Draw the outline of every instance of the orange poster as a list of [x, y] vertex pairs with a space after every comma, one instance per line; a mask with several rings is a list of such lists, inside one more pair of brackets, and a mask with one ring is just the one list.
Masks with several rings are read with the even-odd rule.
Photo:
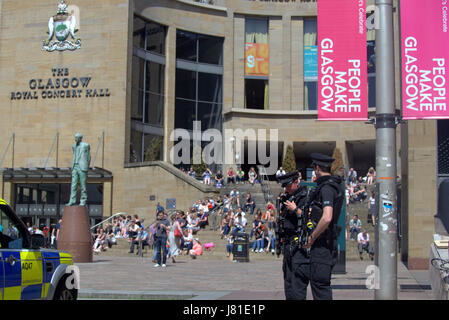
[[245, 43], [245, 75], [264, 76], [268, 76], [269, 66], [269, 48], [268, 44], [254, 43]]

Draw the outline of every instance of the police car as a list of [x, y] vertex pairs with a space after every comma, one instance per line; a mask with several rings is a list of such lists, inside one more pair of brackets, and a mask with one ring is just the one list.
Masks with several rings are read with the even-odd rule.
[[77, 268], [73, 266], [72, 257], [69, 253], [56, 250], [43, 248], [44, 240], [43, 236], [36, 234], [30, 235], [25, 225], [12, 209], [4, 200], [0, 199], [0, 300], [22, 300], [37, 299], [60, 300], [76, 300], [78, 295], [77, 284]]

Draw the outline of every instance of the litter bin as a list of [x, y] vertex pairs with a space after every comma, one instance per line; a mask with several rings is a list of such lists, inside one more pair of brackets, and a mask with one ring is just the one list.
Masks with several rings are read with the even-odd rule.
[[235, 261], [242, 262], [249, 262], [249, 235], [246, 233], [237, 233], [234, 240], [232, 254], [233, 252], [233, 258]]

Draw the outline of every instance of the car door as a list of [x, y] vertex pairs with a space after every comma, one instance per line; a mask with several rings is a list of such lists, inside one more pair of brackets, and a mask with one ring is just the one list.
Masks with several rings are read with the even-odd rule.
[[20, 252], [21, 262], [21, 299], [24, 300], [36, 299], [40, 299], [42, 295], [43, 271], [43, 266], [41, 252], [40, 250], [23, 250]]
[[21, 271], [20, 250], [1, 249], [2, 253], [5, 279], [4, 283], [3, 300], [21, 300]]

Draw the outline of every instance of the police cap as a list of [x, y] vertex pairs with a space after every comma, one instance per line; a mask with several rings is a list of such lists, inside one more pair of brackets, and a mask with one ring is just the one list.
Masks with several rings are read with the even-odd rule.
[[298, 171], [293, 171], [281, 176], [278, 178], [278, 182], [283, 186], [281, 187], [285, 187], [287, 186], [299, 178], [299, 174]]
[[324, 167], [331, 167], [331, 166], [335, 159], [331, 157], [324, 154], [318, 153], [312, 153], [311, 156], [312, 161], [312, 165], [316, 164], [317, 165]]

